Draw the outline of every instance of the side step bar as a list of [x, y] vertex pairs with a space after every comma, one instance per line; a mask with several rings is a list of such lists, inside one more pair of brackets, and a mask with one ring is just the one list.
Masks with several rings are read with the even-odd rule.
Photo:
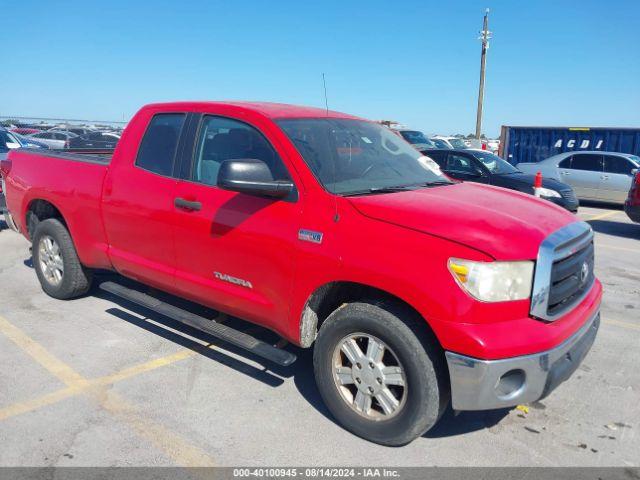
[[169, 304], [149, 295], [111, 281], [107, 281], [100, 284], [100, 289], [165, 316], [190, 326], [252, 353], [260, 357], [282, 366], [290, 366], [297, 358], [294, 354], [280, 349], [244, 333]]

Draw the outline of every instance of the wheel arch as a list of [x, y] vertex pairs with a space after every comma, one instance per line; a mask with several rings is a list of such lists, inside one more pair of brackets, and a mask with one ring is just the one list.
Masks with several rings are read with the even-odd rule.
[[[300, 325], [299, 329], [300, 337], [299, 343], [303, 347], [311, 347], [322, 324], [330, 314], [343, 304], [363, 300], [374, 300], [381, 304], [390, 303], [404, 307], [421, 319], [421, 328], [437, 339], [434, 331], [425, 317], [410, 303], [396, 295], [380, 288], [358, 282], [346, 281], [334, 281], [321, 285], [310, 294], [305, 303], [300, 316]], [[438, 346], [441, 346], [438, 339]]]
[[51, 201], [40, 198], [33, 198], [28, 203], [25, 209], [24, 222], [25, 233], [30, 240], [32, 240], [35, 229], [39, 223], [47, 219], [53, 218], [58, 219], [69, 231], [69, 227], [60, 209], [53, 203]]

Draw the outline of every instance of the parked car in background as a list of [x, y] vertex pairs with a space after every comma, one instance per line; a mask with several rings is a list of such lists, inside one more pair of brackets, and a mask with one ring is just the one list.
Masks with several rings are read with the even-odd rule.
[[489, 139], [487, 140], [486, 141], [486, 149], [492, 152], [493, 153], [497, 154], [499, 150], [500, 141], [495, 139]]
[[114, 133], [93, 131], [87, 134], [78, 136], [70, 139], [68, 148], [112, 149], [114, 149], [120, 138], [120, 136]]
[[442, 139], [434, 137], [430, 138], [430, 139], [432, 143], [433, 142], [437, 149], [452, 149], [453, 147], [446, 141]]
[[21, 144], [13, 133], [8, 131], [2, 127], [0, 127], [0, 152], [6, 153], [11, 149], [20, 148]]
[[445, 142], [453, 149], [464, 149], [468, 148], [468, 146], [463, 139], [455, 137], [449, 136], [445, 136], [437, 135], [432, 137], [433, 139], [437, 139], [441, 140]]
[[[502, 187], [529, 194], [534, 194], [534, 185], [535, 175], [524, 173], [520, 171], [501, 158], [488, 151], [465, 149], [467, 150], [429, 150], [422, 152], [437, 163], [445, 174], [457, 180], [469, 181]], [[552, 202], [574, 213], [578, 211], [579, 203], [571, 187], [552, 178], [543, 178], [543, 184], [540, 193], [541, 198]]]
[[68, 126], [65, 128], [56, 128], [52, 130], [61, 131], [67, 131], [75, 134], [80, 136], [90, 134], [96, 132], [97, 132], [97, 130], [93, 128], [85, 127], [80, 127]]
[[635, 222], [640, 223], [640, 170], [635, 175], [634, 180], [628, 194], [624, 207], [625, 211], [631, 220]]
[[33, 128], [23, 127], [16, 127], [9, 129], [11, 132], [16, 133], [22, 135], [28, 135], [41, 132], [43, 130]]
[[22, 148], [40, 148], [49, 149], [49, 145], [45, 143], [26, 136], [11, 132], [13, 135], [19, 142]]
[[52, 149], [61, 149], [68, 148], [69, 142], [72, 138], [78, 137], [75, 133], [65, 131], [49, 130], [48, 131], [36, 133], [37, 134], [28, 135], [27, 138], [34, 139], [48, 145]]
[[437, 148], [435, 144], [420, 131], [404, 129], [394, 129], [393, 131], [395, 132], [418, 150], [432, 149]]
[[551, 178], [564, 182], [571, 186], [580, 200], [585, 200], [609, 202], [622, 205], [625, 201], [635, 175], [640, 166], [640, 157], [635, 155], [613, 152], [585, 151], [583, 152], [567, 152], [556, 155], [537, 163], [519, 163], [516, 167], [525, 172], [534, 173], [540, 171], [544, 177]]

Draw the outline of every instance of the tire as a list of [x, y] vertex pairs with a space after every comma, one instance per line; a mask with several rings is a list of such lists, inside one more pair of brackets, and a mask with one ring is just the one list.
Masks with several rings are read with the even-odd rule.
[[[345, 429], [369, 441], [388, 446], [402, 446], [422, 435], [437, 423], [449, 402], [450, 394], [447, 371], [442, 350], [434, 335], [419, 322], [425, 322], [411, 310], [401, 305], [362, 301], [343, 305], [331, 314], [321, 326], [314, 346], [314, 372], [318, 388], [327, 407], [334, 417]], [[381, 362], [372, 366], [372, 362], [353, 364], [339, 346], [344, 345], [345, 337], [347, 342], [353, 340], [362, 347], [357, 352], [368, 353], [368, 342], [384, 343], [386, 353]], [[365, 414], [355, 408], [358, 392], [365, 387], [370, 391], [385, 387], [392, 392], [398, 404], [394, 412], [388, 413], [378, 398], [383, 399], [389, 395], [371, 396], [369, 413]], [[395, 365], [394, 357], [401, 369], [395, 371], [396, 380], [383, 375], [384, 381], [375, 375], [377, 365]], [[349, 373], [340, 365], [341, 379], [346, 379], [347, 385], [339, 385], [339, 380], [335, 373], [337, 362], [352, 364]], [[398, 386], [397, 371], [402, 371], [402, 387]], [[368, 377], [369, 383], [359, 377], [359, 372]]]
[[[81, 296], [89, 291], [92, 281], [91, 271], [87, 269], [81, 264], [69, 232], [59, 219], [47, 219], [37, 224], [33, 237], [33, 264], [42, 288], [49, 296], [58, 299], [71, 299]], [[47, 269], [47, 263], [63, 267], [54, 269], [62, 273], [58, 276], [51, 273], [53, 269]], [[48, 243], [50, 251], [45, 251]], [[58, 253], [50, 256], [51, 252]]]

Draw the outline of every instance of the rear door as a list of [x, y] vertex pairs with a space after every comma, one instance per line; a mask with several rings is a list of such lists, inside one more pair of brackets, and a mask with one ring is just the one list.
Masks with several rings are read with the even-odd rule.
[[562, 181], [568, 184], [574, 189], [576, 196], [580, 199], [596, 200], [600, 199], [600, 189], [603, 173], [603, 156], [599, 154], [578, 153], [573, 155], [567, 168], [561, 168], [568, 173], [561, 176]]
[[293, 255], [301, 222], [302, 206], [296, 195], [283, 199], [271, 199], [223, 190], [216, 186], [220, 164], [229, 159], [253, 158], [267, 162], [275, 180], [292, 178], [282, 160], [283, 153], [262, 134], [260, 123], [252, 124], [226, 116], [202, 115], [194, 144], [190, 167], [177, 186], [175, 197], [176, 233], [176, 286], [185, 297], [282, 331], [287, 316], [294, 273]]
[[141, 140], [130, 137], [130, 142], [139, 142], [139, 149], [123, 150], [118, 161], [112, 162], [103, 186], [103, 215], [105, 229], [109, 243], [109, 255], [115, 268], [124, 275], [160, 288], [170, 289], [174, 286], [175, 254], [173, 224], [175, 220], [174, 200], [176, 193], [178, 165], [176, 161], [187, 116], [184, 112], [153, 114], [149, 112], [148, 124]]
[[604, 168], [603, 179], [601, 185], [600, 195], [602, 200], [618, 203], [624, 203], [632, 183], [634, 175], [631, 173], [638, 167], [625, 157], [613, 155], [604, 155]]

